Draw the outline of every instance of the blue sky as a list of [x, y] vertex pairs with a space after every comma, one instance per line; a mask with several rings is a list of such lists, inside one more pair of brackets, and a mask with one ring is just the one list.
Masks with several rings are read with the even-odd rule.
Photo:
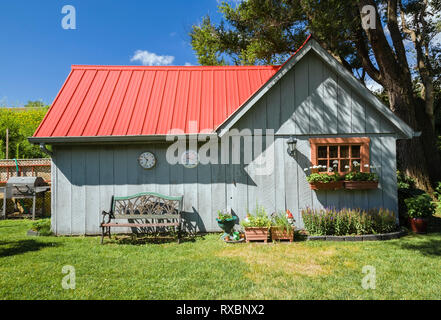
[[[41, 100], [46, 103], [51, 104], [68, 74], [72, 64], [137, 65], [152, 63], [183, 65], [187, 63], [197, 64], [196, 58], [191, 48], [188, 34], [192, 25], [201, 21], [204, 15], [209, 14], [214, 21], [219, 21], [220, 16], [217, 12], [217, 0], [165, 0], [161, 1], [141, 0], [46, 0], [42, 1], [26, 0], [0, 1], [0, 37], [2, 45], [0, 52], [0, 106], [21, 106], [29, 100]], [[64, 5], [73, 5], [76, 10], [76, 30], [66, 30], [61, 27], [61, 22], [64, 16], [61, 12]], [[131, 61], [136, 52], [138, 60]]]

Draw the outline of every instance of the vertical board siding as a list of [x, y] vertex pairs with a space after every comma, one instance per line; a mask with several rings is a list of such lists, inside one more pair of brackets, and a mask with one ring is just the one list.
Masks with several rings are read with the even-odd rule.
[[56, 226], [57, 234], [71, 234], [71, 212], [72, 208], [71, 201], [71, 180], [72, 176], [71, 165], [71, 148], [65, 148], [67, 147], [57, 150], [56, 159], [55, 163], [57, 167], [57, 172], [56, 193], [57, 197], [56, 202], [57, 207], [55, 211], [57, 215], [56, 221], [57, 225]]
[[97, 229], [98, 231], [101, 220], [101, 213], [103, 210], [107, 212], [110, 210], [110, 203], [107, 204], [107, 206], [101, 206], [100, 195], [100, 172], [99, 151], [95, 148], [87, 148], [86, 155], [86, 200], [85, 198], [86, 206], [86, 217], [85, 224], [86, 234], [95, 234]]
[[[56, 164], [54, 160], [57, 156], [57, 149], [53, 147], [53, 155], [51, 161], [51, 191], [52, 189], [51, 196], [51, 208], [53, 209], [57, 208], [56, 199], [58, 198], [56, 197], [57, 191], [57, 183], [58, 179], [57, 172], [57, 168]], [[57, 234], [57, 215], [55, 214], [51, 214], [51, 231], [55, 234]]]
[[86, 162], [85, 153], [78, 149], [73, 149], [71, 159], [72, 157], [72, 179], [71, 196], [72, 200], [71, 205], [71, 214], [72, 234], [85, 234], [86, 222], [86, 204], [85, 200], [86, 192], [85, 194], [86, 171]]
[[398, 213], [397, 190], [396, 161], [396, 139], [393, 137], [382, 137], [382, 154], [383, 154], [381, 167], [382, 171], [382, 178], [383, 200], [383, 206], [392, 210]]
[[[184, 217], [186, 228], [191, 231], [220, 231], [216, 220], [217, 210], [230, 209], [242, 219], [259, 204], [265, 207], [268, 213], [289, 209], [294, 214], [297, 226], [302, 228], [301, 209], [309, 207], [319, 209], [330, 207], [388, 208], [397, 212], [396, 151], [396, 140], [393, 125], [352, 90], [347, 81], [339, 77], [316, 55], [308, 54], [276, 84], [268, 92], [235, 126], [240, 131], [244, 129], [257, 130], [273, 129], [276, 133], [274, 143], [267, 143], [263, 137], [261, 152], [254, 154], [256, 147], [253, 143], [252, 163], [245, 163], [244, 137], [235, 145], [230, 141], [228, 150], [219, 149], [219, 153], [228, 152], [231, 163], [233, 150], [238, 151], [241, 158], [241, 164], [216, 164], [200, 165], [192, 169], [166, 163], [167, 144], [146, 144], [91, 146], [57, 146], [54, 150], [52, 173], [53, 192], [51, 201], [53, 210], [52, 227], [56, 234], [98, 234], [102, 210], [109, 211], [111, 195], [130, 195], [141, 192], [154, 191], [171, 195], [184, 195]], [[311, 166], [309, 137], [349, 136], [366, 136], [371, 138], [371, 161], [380, 177], [379, 189], [367, 191], [311, 191], [304, 169]], [[152, 151], [157, 156], [157, 166], [151, 170], [143, 170], [136, 159], [145, 151]], [[298, 140], [296, 156], [292, 157], [287, 154], [287, 140], [294, 135]], [[266, 164], [271, 169], [263, 172]]]

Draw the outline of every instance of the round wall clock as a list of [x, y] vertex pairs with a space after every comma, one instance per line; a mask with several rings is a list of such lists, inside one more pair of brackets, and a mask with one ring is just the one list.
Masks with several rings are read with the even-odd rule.
[[141, 167], [145, 169], [152, 169], [156, 164], [156, 158], [154, 154], [150, 152], [145, 152], [141, 154], [138, 159], [138, 162]]
[[198, 164], [199, 161], [197, 152], [193, 150], [188, 150], [183, 153], [181, 157], [181, 163], [187, 168], [195, 168]]

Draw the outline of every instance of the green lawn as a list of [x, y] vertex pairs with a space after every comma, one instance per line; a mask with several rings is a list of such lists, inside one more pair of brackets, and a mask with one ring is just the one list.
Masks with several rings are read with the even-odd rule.
[[[25, 235], [32, 222], [26, 221], [0, 221], [0, 299], [437, 299], [441, 298], [441, 233], [435, 232], [425, 235], [410, 235], [402, 239], [383, 242], [344, 243], [334, 242], [300, 242], [263, 245], [259, 244], [228, 245], [221, 242], [216, 234], [200, 237], [182, 244], [170, 243], [155, 244], [139, 242], [135, 245], [122, 241], [113, 240], [102, 247], [99, 237], [31, 237]], [[364, 290], [360, 284], [364, 275], [361, 270], [366, 264], [376, 267], [376, 290]], [[75, 266], [76, 272], [76, 290], [64, 290], [60, 282], [65, 275], [61, 272], [63, 265]]]

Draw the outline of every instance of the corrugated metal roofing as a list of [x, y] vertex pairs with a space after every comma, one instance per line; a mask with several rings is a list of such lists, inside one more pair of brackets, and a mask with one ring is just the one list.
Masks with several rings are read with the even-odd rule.
[[176, 67], [105, 66], [72, 66], [72, 70], [50, 109], [35, 133], [33, 137], [76, 137], [109, 136], [167, 135], [171, 129], [178, 129], [185, 133], [196, 133], [190, 131], [189, 125], [192, 120], [197, 122], [197, 133], [207, 129], [212, 131], [222, 123], [257, 91], [279, 70], [281, 66], [233, 66], [211, 67], [204, 66]]

